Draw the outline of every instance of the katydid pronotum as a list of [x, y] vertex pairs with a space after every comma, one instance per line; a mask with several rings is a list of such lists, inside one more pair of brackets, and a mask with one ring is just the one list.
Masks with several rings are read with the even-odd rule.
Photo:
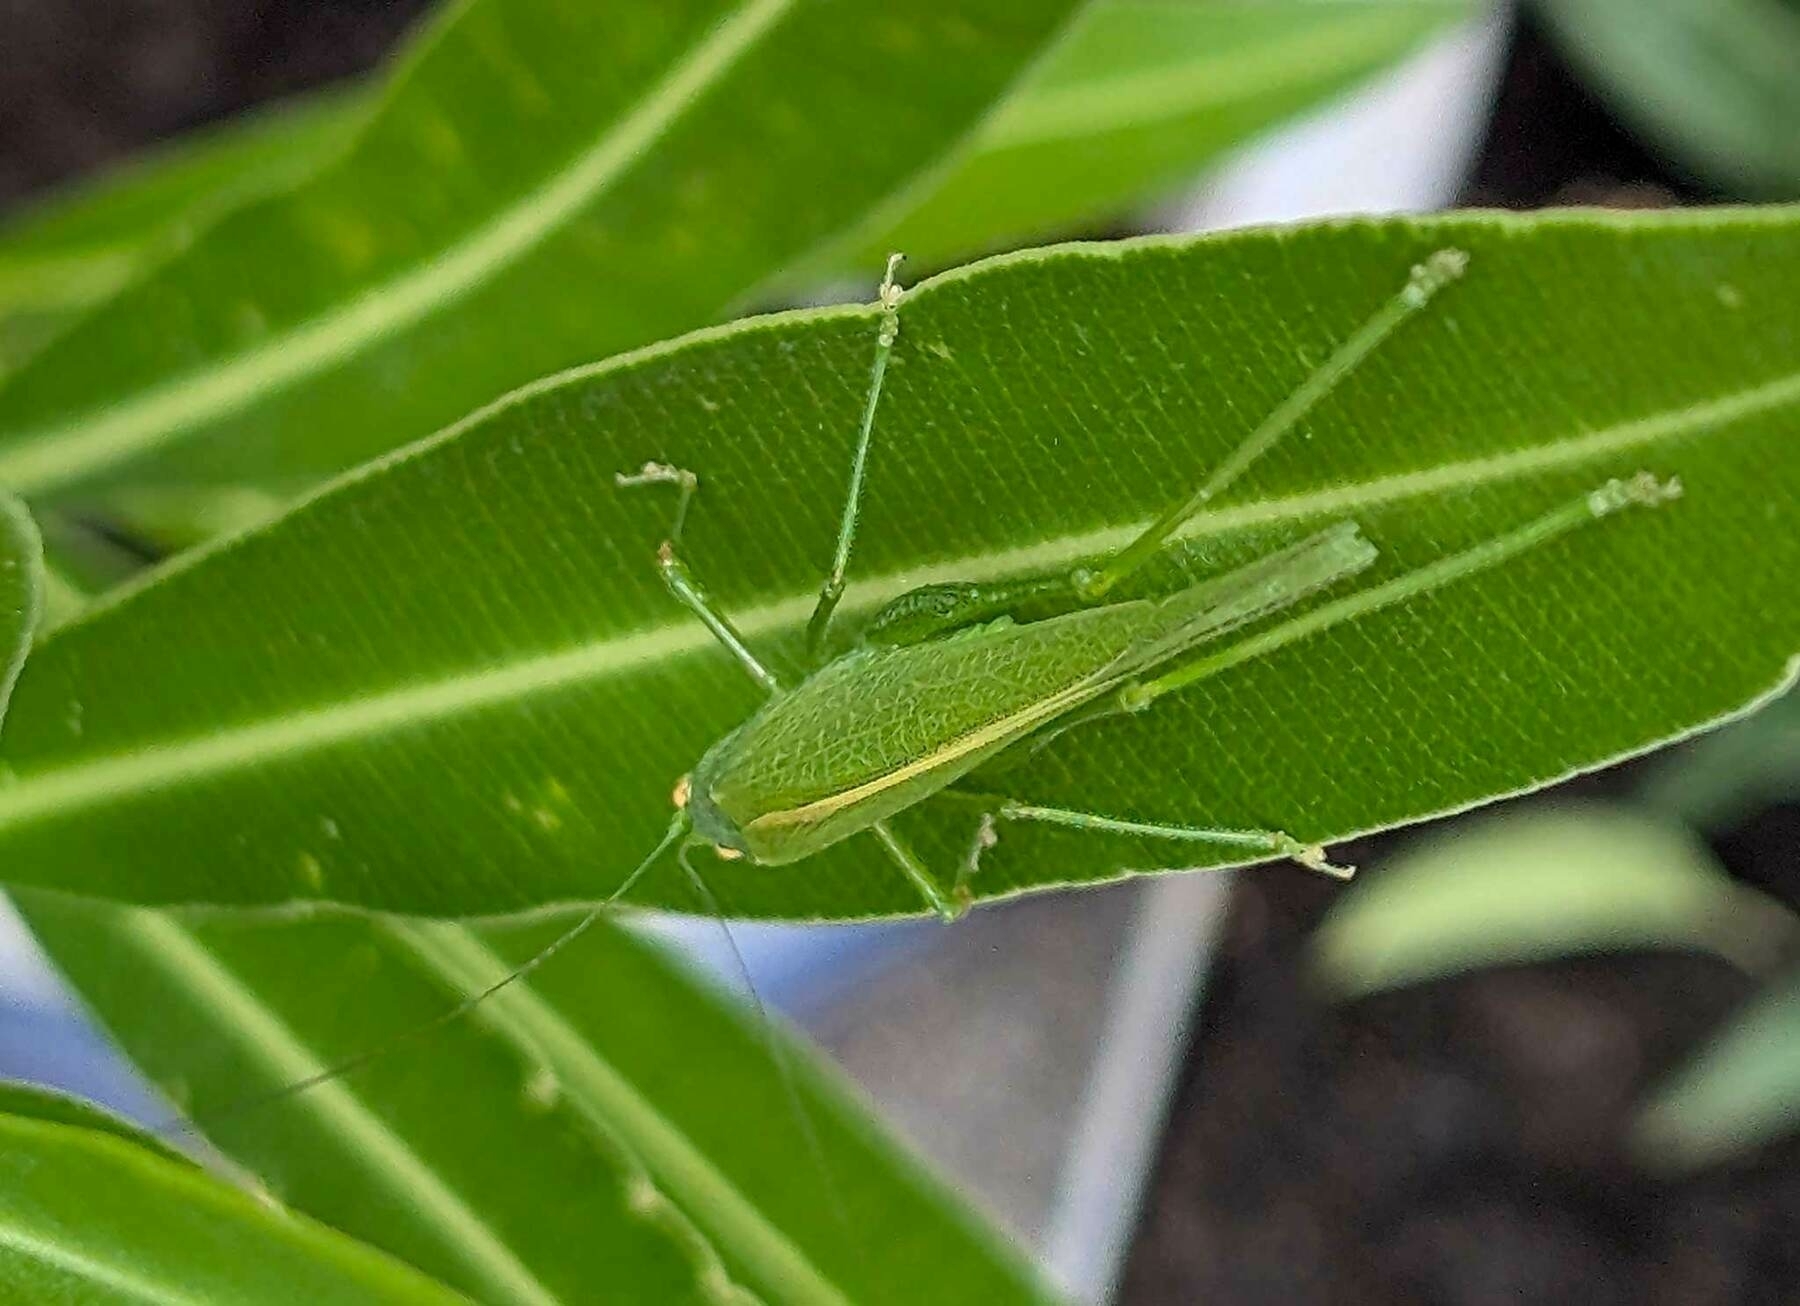
[[[1610, 480], [1509, 532], [1375, 585], [1348, 592], [1239, 642], [1225, 638], [1346, 582], [1373, 564], [1378, 553], [1354, 522], [1343, 521], [1281, 551], [1158, 599], [1108, 600], [1112, 592], [1171, 546], [1183, 528], [1293, 429], [1379, 346], [1464, 274], [1468, 257], [1447, 248], [1431, 255], [1198, 486], [1110, 556], [1059, 574], [916, 587], [878, 609], [845, 653], [826, 657], [831, 621], [845, 587], [883, 385], [901, 326], [898, 254], [889, 259], [879, 295], [875, 348], [834, 553], [805, 634], [813, 669], [792, 686], [783, 683], [709, 597], [680, 554], [682, 533], [701, 481], [692, 471], [653, 461], [615, 478], [621, 487], [664, 486], [676, 492], [671, 528], [656, 555], [662, 581], [768, 696], [763, 706], [710, 747], [674, 789], [675, 812], [662, 839], [608, 897], [520, 967], [407, 1036], [421, 1035], [461, 1017], [498, 990], [527, 976], [580, 936], [670, 851], [705, 902], [712, 897], [688, 855], [708, 845], [718, 857], [772, 867], [798, 862], [845, 839], [866, 835], [914, 886], [926, 907], [948, 921], [965, 911], [981, 857], [1007, 823], [1032, 822], [1082, 831], [1215, 845], [1243, 852], [1246, 861], [1285, 856], [1323, 873], [1347, 877], [1323, 852], [1278, 830], [1219, 829], [1130, 819], [983, 794], [964, 860], [947, 887], [892, 826], [889, 819], [978, 773], [1010, 750], [1051, 746], [1059, 734], [1105, 716], [1149, 710], [1158, 700], [1284, 642], [1410, 599], [1505, 562], [1553, 538], [1632, 506], [1653, 507], [1680, 496], [1680, 483], [1646, 474]], [[386, 1050], [380, 1048], [280, 1092], [282, 1097], [337, 1076]], [[1023, 606], [1054, 615], [1019, 621]]]

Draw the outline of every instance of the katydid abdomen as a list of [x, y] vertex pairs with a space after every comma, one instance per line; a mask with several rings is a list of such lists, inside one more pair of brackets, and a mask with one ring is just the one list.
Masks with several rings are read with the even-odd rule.
[[689, 810], [697, 832], [718, 846], [771, 866], [797, 861], [895, 814], [953, 783], [996, 754], [1171, 657], [1276, 611], [1368, 566], [1376, 551], [1348, 521], [1279, 553], [1161, 600], [1116, 603], [1026, 624], [994, 623], [914, 645], [865, 648], [840, 658], [767, 705], [707, 752], [692, 776]]

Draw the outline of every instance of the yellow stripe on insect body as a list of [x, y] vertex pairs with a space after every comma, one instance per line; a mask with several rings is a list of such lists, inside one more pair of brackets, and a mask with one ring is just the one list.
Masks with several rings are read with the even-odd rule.
[[747, 834], [817, 825], [834, 815], [875, 800], [883, 794], [913, 781], [938, 773], [947, 785], [993, 751], [1104, 692], [1113, 682], [1107, 678], [1090, 678], [1017, 712], [995, 720], [907, 764], [895, 768], [871, 780], [793, 808], [764, 813], [745, 825]]

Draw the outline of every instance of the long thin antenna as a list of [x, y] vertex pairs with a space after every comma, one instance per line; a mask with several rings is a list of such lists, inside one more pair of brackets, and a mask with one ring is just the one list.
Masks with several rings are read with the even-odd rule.
[[526, 978], [588, 931], [611, 905], [630, 891], [658, 860], [691, 831], [691, 825], [686, 810], [678, 810], [657, 846], [603, 902], [593, 907], [564, 932], [503, 977], [435, 1017], [395, 1035], [380, 1044], [345, 1059], [317, 1073], [259, 1095], [252, 1096], [202, 1119], [173, 1118], [150, 1131], [159, 1136], [200, 1133], [201, 1129], [292, 1098], [351, 1073], [385, 1057], [398, 1048], [456, 1022], [501, 991]]
[[770, 1013], [756, 986], [750, 969], [716, 897], [705, 880], [688, 859], [686, 845], [676, 853], [678, 864], [720, 928], [760, 1022], [767, 1048], [778, 1075], [840, 1225], [846, 1222], [845, 1208], [812, 1114], [807, 1110], [793, 1067]]

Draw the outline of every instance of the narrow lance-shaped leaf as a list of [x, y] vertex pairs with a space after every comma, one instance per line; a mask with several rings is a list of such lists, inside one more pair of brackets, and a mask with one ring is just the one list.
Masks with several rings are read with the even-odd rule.
[[363, 98], [331, 95], [260, 111], [220, 127], [204, 129], [29, 208], [0, 225], [0, 376], [91, 307], [188, 243], [214, 219], [238, 205], [301, 181], [344, 143], [361, 116]]
[[344, 1304], [451, 1303], [468, 1300], [408, 1266], [361, 1243], [252, 1196], [130, 1137], [114, 1121], [99, 1129], [65, 1111], [61, 1119], [40, 1108], [27, 1115], [0, 1114], [0, 1280], [10, 1301], [129, 1304], [210, 1301], [301, 1301]]
[[55, 1089], [21, 1081], [0, 1081], [0, 1115], [36, 1119], [114, 1134], [173, 1161], [189, 1165], [198, 1164], [166, 1140], [146, 1130], [141, 1126], [97, 1104]]
[[1641, 1160], [1658, 1169], [1685, 1170], [1716, 1164], [1788, 1135], [1800, 1126], [1800, 977], [1790, 975], [1752, 1000], [1687, 1064], [1681, 1067], [1650, 1097], [1633, 1126], [1632, 1143]]
[[1314, 965], [1322, 982], [1338, 996], [1351, 997], [1490, 967], [1548, 960], [1574, 954], [1637, 948], [1677, 948], [1709, 951], [1750, 969], [1764, 966], [1800, 936], [1800, 923], [1781, 905], [1732, 881], [1701, 841], [1686, 830], [1630, 811], [1596, 806], [1524, 813], [1452, 830], [1400, 858], [1348, 893], [1323, 921], [1312, 943]]
[[1540, 8], [1573, 63], [1591, 77], [1625, 120], [1690, 173], [1743, 198], [1800, 198], [1800, 7], [1788, 0], [1548, 0]]
[[919, 268], [941, 267], [955, 259], [1090, 227], [1182, 185], [1219, 156], [1386, 66], [1473, 10], [1468, 3], [1368, 0], [1323, 5], [1310, 0], [1269, 3], [1188, 3], [1183, 0], [1123, 0], [1089, 7], [1078, 29], [984, 125], [949, 175], [886, 205], [847, 250], [835, 250], [828, 263], [845, 274], [876, 265], [888, 250], [906, 250]]
[[[1091, 559], [1193, 487], [1434, 249], [1465, 249], [1470, 273], [1375, 356], [1191, 529], [1184, 559], [1224, 567], [1352, 517], [1380, 551], [1374, 585], [1511, 530], [1615, 477], [1645, 469], [1685, 484], [1679, 502], [1596, 523], [1454, 585], [1279, 645], [1141, 713], [1071, 731], [1003, 778], [1015, 798], [1142, 819], [1287, 830], [1300, 840], [1331, 840], [1516, 792], [1670, 739], [1739, 709], [1784, 683], [1800, 641], [1799, 535], [1800, 329], [1800, 214], [1786, 211], [1643, 216], [1452, 217], [1058, 249], [996, 260], [932, 282], [911, 295], [879, 420], [848, 616], [924, 579], [1007, 575]], [[875, 326], [867, 309], [751, 321], [544, 382], [50, 634], [26, 669], [1, 755], [13, 778], [0, 792], [0, 872], [13, 881], [147, 901], [273, 902], [319, 898], [433, 914], [496, 912], [608, 894], [663, 831], [673, 781], [757, 703], [756, 690], [659, 587], [652, 558], [673, 506], [652, 491], [617, 489], [614, 474], [654, 456], [699, 469], [704, 479], [687, 537], [688, 559], [760, 649], [790, 666], [835, 527]], [[865, 838], [788, 869], [712, 863], [709, 877], [734, 912], [847, 918], [917, 910], [917, 899]], [[980, 897], [1232, 857], [1194, 846], [1009, 826], [972, 886]], [[967, 852], [977, 814], [946, 798], [902, 823], [945, 875]], [[642, 901], [687, 904], [680, 873], [664, 865], [640, 884]]]
[[861, 214], [959, 139], [1071, 14], [1077, 0], [997, 0], [893, 6], [815, 4], [794, 0], [638, 0], [599, 6], [579, 0], [475, 0], [421, 41], [349, 151], [298, 189], [236, 210], [187, 253], [110, 302], [34, 358], [0, 390], [0, 486], [36, 496], [121, 482], [179, 486], [248, 481], [285, 489], [428, 433], [515, 384], [703, 324]]
[[[146, 912], [27, 892], [17, 901], [43, 944], [124, 1048], [198, 1121], [202, 1130], [286, 1203], [402, 1257], [484, 1302], [719, 1302], [735, 1286], [772, 1303], [1043, 1300], [1044, 1292], [1023, 1260], [912, 1161], [801, 1044], [787, 1040], [785, 1070], [770, 1059], [771, 1030], [748, 1022], [647, 945], [605, 920], [534, 974], [457, 1022], [402, 1041], [539, 949], [563, 924], [472, 930], [360, 918], [251, 920]], [[384, 1046], [387, 1053], [335, 1081], [273, 1102], [265, 1098], [342, 1060]]]
[[1800, 694], [1789, 692], [1749, 717], [1691, 743], [1653, 773], [1640, 794], [1645, 804], [1701, 830], [1715, 830], [1738, 820], [1761, 805], [1790, 800], [1800, 793]]
[[22, 504], [0, 492], [0, 728], [4, 725], [8, 701], [39, 623], [43, 599], [44, 579], [41, 541], [32, 518]]

